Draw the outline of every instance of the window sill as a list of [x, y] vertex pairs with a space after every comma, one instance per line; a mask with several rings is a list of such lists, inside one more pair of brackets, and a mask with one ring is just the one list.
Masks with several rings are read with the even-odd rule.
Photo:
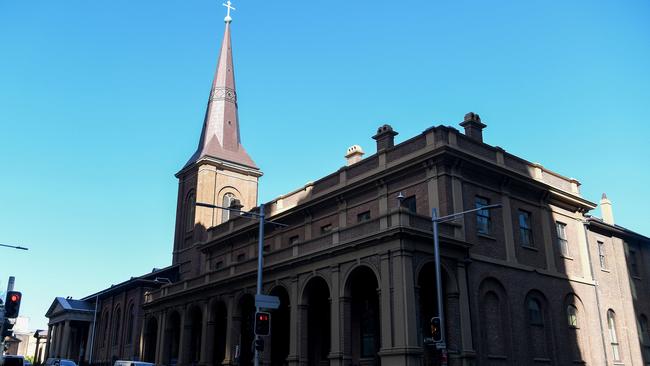
[[539, 252], [539, 249], [535, 247], [526, 245], [520, 245], [522, 248], [533, 251]]
[[632, 275], [631, 277], [636, 280], [642, 281], [642, 277], [636, 275]]
[[487, 234], [481, 233], [477, 233], [477, 236], [480, 238], [482, 238], [494, 241], [498, 240], [494, 236]]
[[601, 268], [601, 271], [604, 272], [610, 273], [611, 271], [610, 270], [605, 268]]
[[574, 259], [573, 257], [566, 255], [560, 254], [560, 257], [565, 259], [573, 261]]

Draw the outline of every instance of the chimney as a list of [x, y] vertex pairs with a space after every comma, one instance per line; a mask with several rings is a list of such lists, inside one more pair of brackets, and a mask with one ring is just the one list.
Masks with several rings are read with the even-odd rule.
[[468, 112], [464, 117], [464, 121], [460, 123], [460, 126], [465, 128], [465, 135], [479, 142], [483, 142], [482, 130], [487, 126], [482, 123], [479, 115], [472, 112]]
[[347, 166], [349, 166], [358, 162], [363, 158], [364, 152], [362, 148], [358, 145], [354, 145], [350, 147], [349, 147], [346, 152], [345, 157], [347, 160]]
[[613, 225], [615, 224], [613, 215], [612, 204], [610, 200], [607, 197], [605, 193], [603, 193], [602, 196], [600, 203], [601, 211], [601, 215], [604, 222], [608, 224]]
[[376, 136], [371, 137], [376, 140], [377, 146], [377, 151], [383, 150], [394, 146], [394, 136], [399, 133], [395, 132], [391, 126], [387, 124], [385, 124], [378, 128]]

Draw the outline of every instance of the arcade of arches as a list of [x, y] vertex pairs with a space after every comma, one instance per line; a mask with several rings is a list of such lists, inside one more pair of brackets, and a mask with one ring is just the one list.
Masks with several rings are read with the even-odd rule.
[[[426, 352], [421, 340], [429, 326], [427, 321], [435, 312], [435, 273], [433, 264], [427, 261], [408, 281], [416, 281], [406, 293], [418, 303], [403, 301], [396, 288], [384, 289], [392, 280], [382, 278], [375, 265], [361, 263], [344, 272], [325, 270], [288, 281], [279, 281], [264, 292], [280, 297], [281, 307], [272, 311], [271, 336], [265, 338], [264, 364], [273, 366], [292, 365], [369, 365], [391, 364], [391, 358], [402, 364], [417, 364], [436, 365], [435, 357]], [[143, 360], [164, 365], [252, 365], [254, 355], [252, 345], [254, 338], [253, 322], [255, 309], [253, 291], [243, 291], [233, 294], [218, 294], [161, 310], [147, 308], [143, 331]], [[445, 306], [449, 309], [459, 307], [457, 285], [444, 285], [447, 302]], [[460, 349], [460, 339], [459, 328], [450, 326], [449, 339], [450, 348]], [[451, 320], [457, 322], [460, 311], [453, 310]], [[444, 275], [444, 282], [455, 281], [455, 276]], [[399, 332], [411, 332], [411, 337], [400, 337]], [[405, 324], [401, 318], [410, 320], [413, 324]], [[404, 311], [412, 307], [414, 311]]]

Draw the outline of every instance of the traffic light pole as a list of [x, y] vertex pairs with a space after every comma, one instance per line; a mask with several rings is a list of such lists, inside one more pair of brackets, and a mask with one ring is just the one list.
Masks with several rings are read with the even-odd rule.
[[[263, 203], [258, 207], [260, 208], [259, 221], [258, 244], [258, 257], [257, 280], [257, 287], [256, 294], [261, 296], [262, 290], [262, 284], [263, 262], [263, 254], [264, 232], [265, 216], [264, 207]], [[254, 366], [259, 366], [260, 362], [260, 356], [259, 351], [255, 345], [255, 348]], [[256, 314], [260, 311], [260, 307], [256, 304]], [[256, 334], [256, 339], [258, 337]]]
[[[216, 208], [226, 210], [256, 217], [259, 219], [258, 240], [258, 257], [257, 282], [256, 295], [262, 295], [263, 269], [263, 259], [264, 237], [264, 227], [267, 222], [277, 226], [286, 227], [288, 225], [272, 221], [267, 221], [265, 214], [264, 203], [260, 204], [259, 209], [259, 213], [250, 212], [246, 212], [237, 208], [227, 207], [198, 202], [195, 205], [210, 208]], [[256, 347], [255, 347], [254, 366], [259, 366], [260, 362], [260, 353]], [[258, 313], [261, 309], [256, 303], [256, 313]], [[255, 335], [254, 345], [258, 339], [258, 335]], [[240, 208], [243, 206], [236, 206]]]
[[440, 349], [444, 352], [446, 352], [446, 346], [445, 317], [443, 305], [442, 283], [441, 276], [441, 271], [440, 250], [438, 228], [439, 223], [453, 220], [465, 214], [483, 210], [487, 210], [501, 207], [501, 204], [493, 204], [474, 209], [464, 211], [440, 217], [437, 216], [437, 209], [432, 207], [432, 224], [434, 244], [434, 255], [436, 279], [436, 288], [437, 308], [438, 316], [440, 320], [440, 330], [441, 334], [440, 341], [437, 346]]

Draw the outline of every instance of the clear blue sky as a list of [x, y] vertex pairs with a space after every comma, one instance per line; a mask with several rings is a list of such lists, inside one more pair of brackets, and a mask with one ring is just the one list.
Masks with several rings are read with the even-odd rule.
[[[265, 201], [332, 172], [344, 164], [343, 154], [348, 146], [359, 143], [368, 153], [375, 153], [372, 136], [379, 125], [389, 122], [399, 133], [398, 142], [437, 124], [458, 125], [466, 112], [476, 111], [487, 125], [485, 141], [582, 182], [583, 196], [596, 202], [604, 191], [612, 200], [617, 223], [650, 236], [647, 183], [650, 179], [650, 2], [645, 0], [497, 1], [306, 1], [302, 0], [264, 1], [243, 0], [234, 2], [233, 43], [243, 145], [265, 173], [260, 185], [260, 197]], [[44, 314], [55, 296], [80, 297], [170, 263], [177, 188], [176, 173], [196, 148], [224, 26], [221, 0], [168, 1], [164, 0], [1, 1], [0, 5], [0, 242], [29, 246], [29, 252], [0, 248], [0, 289], [4, 289], [8, 275], [16, 275], [16, 288], [25, 292], [21, 314], [32, 317], [31, 328], [44, 327]]]

